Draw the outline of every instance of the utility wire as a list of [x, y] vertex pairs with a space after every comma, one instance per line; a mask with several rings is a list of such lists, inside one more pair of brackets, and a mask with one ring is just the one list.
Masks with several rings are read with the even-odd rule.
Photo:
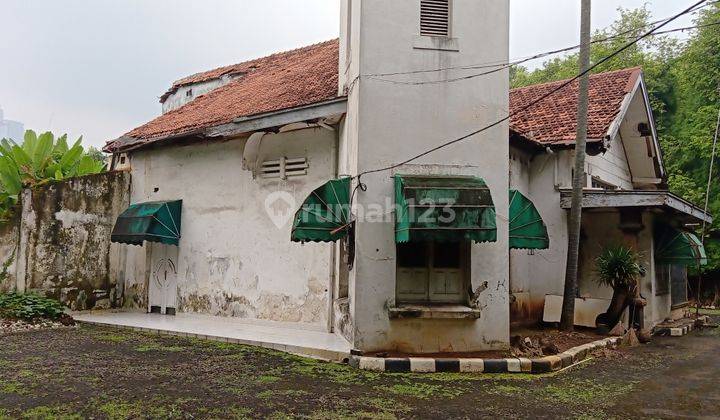
[[[406, 75], [439, 72], [450, 70], [470, 70], [496, 67], [501, 66], [505, 68], [548, 56], [579, 49], [580, 45], [572, 46], [545, 52], [508, 62], [502, 61], [489, 62], [473, 65], [457, 66], [423, 70], [393, 72], [369, 74], [362, 75], [368, 77], [379, 77], [401, 75]], [[600, 39], [592, 40], [591, 44], [601, 43], [620, 38], [630, 34], [640, 29], [670, 21], [671, 17], [652, 22], [637, 28], [631, 29]], [[698, 28], [711, 25], [698, 25], [655, 33], [658, 35]], [[692, 13], [709, 6], [720, 3], [720, 0], [716, 0], [694, 8], [688, 13]]]
[[365, 175], [390, 170], [402, 166], [436, 151], [465, 140], [473, 136], [488, 130], [501, 124], [509, 120], [513, 116], [529, 109], [568, 86], [583, 76], [589, 73], [594, 69], [615, 57], [631, 47], [638, 42], [646, 38], [671, 22], [690, 12], [708, 0], [701, 0], [688, 8], [670, 18], [622, 47], [591, 66], [585, 71], [566, 81], [556, 88], [545, 94], [514, 112], [511, 112], [505, 117], [479, 129], [471, 132], [461, 137], [448, 141], [405, 160], [399, 163], [385, 167], [361, 172], [356, 177], [358, 180], [358, 185], [363, 185], [359, 179]]
[[[446, 83], [450, 83], [477, 78], [502, 71], [511, 67], [533, 60], [547, 56], [569, 51], [579, 48], [574, 46], [550, 52], [542, 53], [532, 57], [515, 61], [501, 66], [487, 66], [497, 68], [480, 73], [452, 78], [430, 81], [404, 81], [381, 78], [370, 75], [365, 75], [370, 79], [393, 84], [412, 85], [424, 85]], [[720, 21], [705, 24], [673, 29], [654, 33], [648, 36], [655, 36], [667, 34], [675, 32], [680, 32], [688, 30], [720, 25]], [[620, 38], [620, 36], [613, 36], [606, 38], [593, 41], [590, 44], [595, 44], [602, 43]], [[421, 71], [415, 73], [395, 73], [396, 75], [405, 74], [417, 74], [426, 72], [437, 71], [435, 70]], [[623, 35], [624, 39], [630, 38]], [[468, 67], [464, 69], [469, 69], [473, 67]]]

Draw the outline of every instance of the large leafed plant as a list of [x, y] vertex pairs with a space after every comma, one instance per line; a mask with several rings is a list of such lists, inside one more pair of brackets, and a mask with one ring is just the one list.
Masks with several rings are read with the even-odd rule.
[[5, 139], [0, 140], [0, 220], [5, 219], [13, 206], [17, 203], [18, 197], [23, 188], [36, 186], [53, 181], [60, 181], [68, 178], [98, 173], [103, 171], [105, 166], [103, 162], [87, 154], [82, 145], [82, 136], [70, 147], [67, 142], [67, 134], [56, 139], [52, 133], [48, 132], [37, 135], [33, 130], [26, 130], [22, 144], [18, 144], [11, 140]]

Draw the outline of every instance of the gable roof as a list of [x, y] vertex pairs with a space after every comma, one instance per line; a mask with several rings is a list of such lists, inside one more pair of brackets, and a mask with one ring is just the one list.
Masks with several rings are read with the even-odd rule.
[[[511, 117], [510, 124], [511, 130], [532, 141], [544, 145], [567, 145], [575, 143], [577, 127], [576, 123], [579, 85], [579, 81], [575, 81], [538, 104]], [[588, 120], [588, 142], [602, 141], [609, 131], [613, 123], [619, 114], [625, 97], [632, 92], [643, 71], [638, 67], [591, 75], [590, 80]], [[566, 80], [552, 82], [513, 89], [510, 93], [510, 110], [515, 110], [539, 98], [562, 85]]]
[[318, 103], [337, 98], [338, 91], [338, 40], [332, 40], [298, 49], [280, 53], [234, 65], [220, 68], [186, 77], [175, 82], [169, 93], [180, 86], [213, 79], [229, 74], [239, 75], [227, 84], [199, 97], [179, 108], [168, 112], [133, 130], [116, 140], [106, 143], [105, 152], [115, 152], [147, 144], [170, 137], [180, 136], [218, 125], [229, 123], [235, 119]]
[[[336, 39], [317, 44], [199, 73], [177, 80], [161, 99], [163, 101], [180, 87], [215, 79], [229, 75], [234, 77], [229, 83], [201, 96], [177, 109], [170, 111], [106, 144], [103, 151], [116, 152], [150, 144], [163, 139], [186, 136], [211, 127], [229, 123], [238, 118], [251, 116], [324, 102], [338, 97], [338, 73], [339, 41]], [[579, 82], [575, 82], [527, 110], [512, 116], [510, 120], [510, 133], [541, 146], [574, 144], [576, 135], [576, 114]], [[618, 70], [590, 76], [590, 89], [588, 142], [601, 142], [620, 113], [623, 100], [633, 89], [642, 72], [639, 67]], [[510, 90], [510, 108], [511, 112], [557, 88], [566, 81], [562, 80]]]

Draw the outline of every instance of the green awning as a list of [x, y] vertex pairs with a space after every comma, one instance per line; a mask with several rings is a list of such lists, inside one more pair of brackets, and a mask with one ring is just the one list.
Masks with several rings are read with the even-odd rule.
[[311, 193], [296, 213], [294, 219], [291, 236], [292, 242], [334, 242], [346, 236], [351, 224], [350, 211], [350, 176], [334, 180], [331, 180]]
[[694, 234], [689, 232], [676, 229], [664, 224], [657, 224], [654, 229], [655, 251], [655, 262], [662, 264], [692, 266], [705, 265], [709, 262], [703, 245], [699, 238]]
[[549, 249], [549, 239], [547, 229], [538, 211], [532, 201], [516, 190], [509, 190], [509, 245], [510, 249]]
[[134, 245], [142, 245], [144, 241], [175, 245], [179, 244], [181, 228], [181, 216], [182, 200], [176, 201], [165, 201], [141, 203], [132, 205], [119, 216], [112, 231], [111, 238], [112, 242]]
[[425, 176], [395, 175], [396, 224], [396, 243], [431, 240], [442, 242], [456, 242], [467, 240], [478, 242], [496, 242], [497, 234], [495, 209], [489, 188], [481, 178], [469, 176]]

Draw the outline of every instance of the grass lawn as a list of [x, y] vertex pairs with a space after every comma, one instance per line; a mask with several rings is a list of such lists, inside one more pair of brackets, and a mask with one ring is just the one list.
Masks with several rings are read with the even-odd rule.
[[[356, 370], [348, 366], [317, 361], [260, 348], [90, 326], [81, 326], [76, 329], [22, 333], [2, 337], [0, 347], [0, 418], [63, 419], [88, 418], [126, 419], [147, 418], [259, 418], [471, 418], [484, 417], [606, 418], [617, 411], [616, 403], [627, 399], [627, 395], [647, 387], [643, 382], [666, 378], [673, 362], [685, 360], [692, 355], [687, 349], [670, 351], [656, 344], [595, 359], [577, 368], [547, 376], [514, 375], [414, 374], [383, 374]], [[668, 400], [655, 390], [647, 404], [663, 404]], [[709, 345], [719, 346], [720, 337], [714, 336]], [[619, 413], [625, 418], [633, 412], [623, 408]]]
[[701, 315], [720, 316], [720, 309], [700, 309], [700, 311], [699, 311]]

